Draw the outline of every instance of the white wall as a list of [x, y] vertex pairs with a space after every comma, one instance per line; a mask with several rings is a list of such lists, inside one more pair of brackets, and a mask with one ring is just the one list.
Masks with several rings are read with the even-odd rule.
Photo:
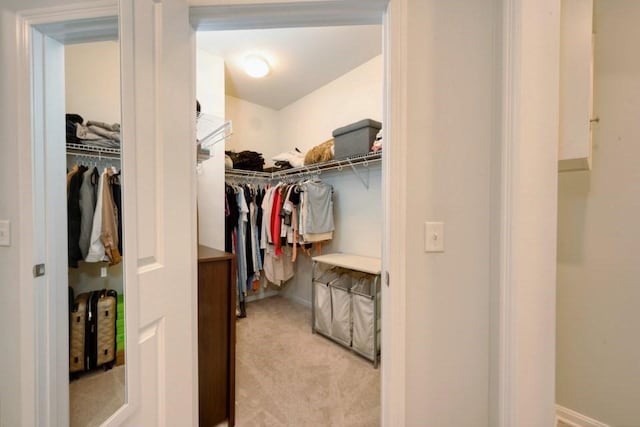
[[65, 59], [66, 113], [79, 113], [85, 120], [92, 120], [110, 123], [121, 123], [120, 78], [120, 45], [118, 41], [101, 42], [78, 44], [65, 46]]
[[640, 212], [640, 171], [638, 167], [640, 131], [640, 58], [637, 54], [637, 42], [640, 38], [640, 3], [632, 0], [600, 0], [595, 3], [596, 38], [595, 43], [595, 113], [601, 120], [594, 128], [593, 168], [591, 172], [561, 173], [559, 177], [557, 345], [557, 402], [563, 406], [613, 426], [640, 425], [640, 371], [637, 364], [640, 359], [640, 342], [638, 337], [640, 289], [638, 282], [640, 275], [638, 227]]
[[[406, 425], [435, 427], [456, 426], [477, 427], [488, 426], [489, 386], [489, 308], [491, 251], [490, 238], [491, 210], [491, 161], [494, 144], [494, 67], [495, 55], [494, 34], [496, 1], [463, 1], [417, 0], [407, 2], [408, 57], [407, 62], [406, 141], [391, 141], [406, 146], [406, 207], [401, 207], [406, 223], [406, 240], [401, 257], [406, 269], [406, 283], [397, 283], [392, 275], [390, 286], [406, 286], [405, 406]], [[445, 253], [424, 253], [424, 221], [445, 221]]]
[[[200, 165], [198, 171], [198, 235], [200, 244], [222, 250], [224, 249], [224, 157], [225, 143], [221, 142], [212, 147], [212, 156]], [[196, 49], [196, 84], [197, 98], [201, 105], [201, 112], [223, 118], [225, 117], [224, 60], [200, 49]]]
[[[73, 289], [76, 296], [81, 293], [105, 288], [117, 291], [119, 295], [123, 293], [123, 267], [122, 262], [116, 265], [108, 268], [106, 263], [87, 263], [81, 262], [79, 268], [69, 268], [69, 284]], [[101, 277], [101, 267], [107, 267], [107, 273], [106, 277]]]
[[349, 72], [284, 108], [280, 112], [280, 143], [281, 151], [287, 151], [297, 147], [304, 153], [314, 146], [332, 138], [332, 130], [366, 118], [370, 118], [382, 122], [383, 70], [382, 56], [380, 55], [355, 68]]
[[[12, 243], [11, 247], [0, 247], [0, 322], [5, 326], [0, 329], [0, 350], [3, 355], [0, 367], [0, 425], [15, 426], [33, 424], [33, 415], [23, 418], [22, 403], [32, 397], [33, 387], [28, 383], [22, 383], [23, 373], [33, 371], [34, 366], [23, 366], [21, 331], [23, 324], [20, 313], [22, 291], [20, 269], [20, 252], [24, 247], [20, 234], [21, 218], [20, 206], [21, 196], [16, 180], [19, 175], [19, 161], [20, 145], [18, 141], [15, 126], [18, 120], [17, 110], [14, 104], [7, 100], [18, 100], [17, 77], [3, 71], [0, 82], [0, 167], [0, 219], [11, 221]], [[16, 39], [15, 22], [15, 15], [0, 9], [0, 54], [3, 64], [12, 63], [16, 60], [14, 47]], [[33, 382], [33, 374], [29, 379]]]
[[272, 157], [282, 152], [282, 145], [280, 141], [279, 111], [253, 103], [231, 96], [226, 96], [226, 117], [233, 122], [233, 136], [227, 140], [226, 149], [237, 152], [248, 150], [262, 153], [267, 167], [273, 165]]

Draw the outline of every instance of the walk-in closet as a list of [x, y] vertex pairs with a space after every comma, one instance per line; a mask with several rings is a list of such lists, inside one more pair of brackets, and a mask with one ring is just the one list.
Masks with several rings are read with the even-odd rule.
[[[378, 25], [232, 30], [197, 32], [198, 164], [198, 234], [200, 249], [200, 298], [208, 298], [210, 287], [229, 287], [233, 299], [225, 292], [211, 305], [200, 300], [199, 329], [212, 327], [211, 309], [225, 311], [218, 320], [226, 325], [219, 334], [231, 351], [222, 355], [200, 353], [199, 368], [201, 382], [214, 377], [212, 365], [223, 363], [230, 375], [220, 379], [228, 385], [234, 405], [212, 414], [207, 410], [217, 403], [200, 389], [200, 425], [304, 425], [325, 426], [380, 425], [380, 312], [382, 209], [382, 159], [384, 155], [382, 27]], [[234, 275], [228, 276], [226, 266], [217, 278], [203, 271], [205, 262], [227, 259], [204, 248], [212, 248], [232, 255]], [[234, 307], [219, 308], [220, 300]], [[232, 327], [225, 322], [230, 314]]]
[[69, 296], [69, 378], [70, 426], [99, 426], [125, 403], [125, 341], [123, 268], [124, 242], [122, 219], [124, 182], [121, 175], [120, 100], [120, 45], [117, 39], [68, 44], [64, 48], [65, 92], [65, 133], [67, 180], [67, 228]]

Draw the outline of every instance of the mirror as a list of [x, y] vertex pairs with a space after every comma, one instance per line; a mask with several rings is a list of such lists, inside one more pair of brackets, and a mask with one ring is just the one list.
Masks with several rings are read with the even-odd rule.
[[117, 17], [109, 17], [99, 22], [95, 20], [72, 24], [81, 26], [82, 31], [70, 32], [71, 36], [62, 39], [64, 46], [64, 67], [67, 187], [67, 218], [69, 301], [69, 381], [70, 426], [100, 425], [126, 402], [125, 363], [125, 321], [124, 316], [125, 292], [123, 268], [124, 238], [122, 231], [122, 192], [120, 146], [121, 101], [120, 96], [120, 48]]

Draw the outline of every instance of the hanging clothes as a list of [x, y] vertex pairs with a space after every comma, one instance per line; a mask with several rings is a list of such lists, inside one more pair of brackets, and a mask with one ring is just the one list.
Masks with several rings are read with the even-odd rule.
[[106, 181], [103, 183], [102, 218], [102, 226], [100, 236], [100, 240], [104, 246], [105, 254], [109, 261], [109, 266], [121, 263], [121, 256], [118, 249], [118, 213], [114, 199], [110, 181], [115, 172], [112, 168], [106, 169], [102, 179]]
[[[95, 207], [91, 221], [91, 228], [88, 240], [88, 247], [84, 261], [92, 263], [99, 262], [109, 262], [110, 266], [120, 263], [122, 259], [120, 248], [122, 247], [121, 188], [117, 179], [119, 173], [113, 168], [105, 168], [96, 180], [97, 170], [91, 174], [92, 183], [97, 181], [97, 185], [87, 185], [83, 192], [84, 197], [88, 198], [87, 207], [91, 201], [91, 191], [95, 188]], [[86, 214], [85, 233], [88, 229], [89, 214]], [[83, 246], [85, 243], [85, 235], [83, 235]], [[114, 188], [117, 194], [114, 197]]]
[[71, 172], [68, 175], [67, 180], [68, 184], [67, 203], [68, 261], [68, 266], [74, 268], [78, 268], [78, 261], [83, 259], [79, 243], [81, 228], [82, 215], [80, 205], [80, 191], [83, 181], [83, 177], [88, 168], [84, 166], [75, 165]]
[[83, 176], [83, 180], [80, 189], [79, 200], [81, 215], [81, 224], [79, 240], [80, 249], [83, 261], [87, 257], [90, 244], [91, 232], [93, 224], [93, 220], [96, 204], [96, 194], [99, 175], [96, 167], [87, 169]]

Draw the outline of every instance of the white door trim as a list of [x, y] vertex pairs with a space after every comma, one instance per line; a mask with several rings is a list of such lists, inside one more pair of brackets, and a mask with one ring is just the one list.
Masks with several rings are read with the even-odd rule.
[[502, 23], [502, 70], [500, 82], [502, 95], [500, 125], [501, 139], [501, 149], [499, 205], [498, 278], [498, 366], [498, 382], [497, 395], [492, 398], [497, 399], [498, 421], [500, 427], [515, 426], [515, 415], [513, 411], [514, 389], [512, 388], [513, 378], [514, 338], [512, 324], [514, 320], [511, 293], [511, 255], [512, 181], [512, 143], [514, 136], [514, 128], [517, 124], [512, 110], [519, 102], [519, 94], [514, 87], [515, 81], [519, 79], [517, 57], [520, 53], [514, 43], [518, 31], [515, 1], [505, 0], [501, 11]]
[[498, 188], [498, 241], [496, 249], [497, 307], [492, 308], [492, 313], [497, 313], [497, 320], [492, 320], [492, 328], [497, 328], [497, 342], [493, 347], [498, 361], [493, 365], [492, 381], [497, 379], [497, 385], [489, 397], [495, 401], [491, 409], [499, 427], [510, 427], [524, 424], [552, 426], [555, 419], [555, 295], [557, 188], [557, 165], [559, 109], [560, 0], [502, 0], [498, 8], [501, 44], [496, 43], [499, 56], [496, 94], [502, 104], [499, 110], [500, 172]]
[[610, 427], [609, 425], [572, 410], [567, 408], [560, 405], [556, 405], [557, 420], [562, 422], [572, 427]]
[[406, 425], [406, 408], [405, 404], [406, 388], [406, 288], [407, 281], [405, 257], [407, 229], [406, 217], [407, 195], [406, 166], [408, 153], [406, 149], [407, 125], [407, 79], [408, 21], [406, 0], [392, 0], [384, 17], [383, 44], [385, 75], [384, 113], [385, 123], [385, 154], [383, 158], [383, 270], [390, 274], [382, 283], [382, 302], [381, 409], [381, 425], [386, 427]]

